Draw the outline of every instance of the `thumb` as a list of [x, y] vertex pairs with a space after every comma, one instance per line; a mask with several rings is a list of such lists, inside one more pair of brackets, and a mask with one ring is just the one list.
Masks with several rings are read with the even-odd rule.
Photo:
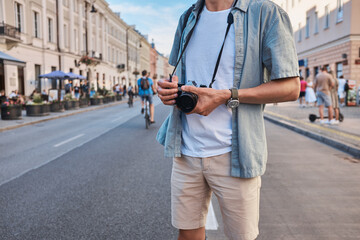
[[198, 90], [198, 88], [194, 86], [186, 85], [182, 86], [181, 89], [182, 91], [191, 92], [197, 94]]
[[178, 76], [174, 75], [172, 78], [172, 81], [178, 83]]

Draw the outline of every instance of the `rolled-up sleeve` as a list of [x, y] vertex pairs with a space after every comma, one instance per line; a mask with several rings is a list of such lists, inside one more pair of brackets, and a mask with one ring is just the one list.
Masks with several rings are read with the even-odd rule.
[[269, 8], [265, 11], [268, 15], [264, 17], [265, 24], [264, 31], [264, 35], [262, 47], [263, 51], [262, 56], [262, 60], [270, 75], [270, 80], [300, 76], [299, 74], [298, 60], [293, 36], [293, 32], [290, 20], [286, 12], [278, 6], [274, 4], [265, 7]]

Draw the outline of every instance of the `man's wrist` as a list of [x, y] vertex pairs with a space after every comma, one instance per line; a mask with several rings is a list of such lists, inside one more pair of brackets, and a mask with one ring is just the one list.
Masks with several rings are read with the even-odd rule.
[[225, 89], [223, 90], [222, 91], [222, 103], [224, 103], [226, 105], [230, 99], [231, 97], [231, 91], [229, 89]]

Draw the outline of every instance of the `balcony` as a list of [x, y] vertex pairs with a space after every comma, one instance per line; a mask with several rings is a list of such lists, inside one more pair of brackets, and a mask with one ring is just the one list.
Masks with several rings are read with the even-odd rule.
[[8, 50], [15, 46], [19, 43], [21, 42], [20, 32], [18, 28], [14, 27], [3, 22], [1, 23], [0, 24], [0, 43], [5, 44]]

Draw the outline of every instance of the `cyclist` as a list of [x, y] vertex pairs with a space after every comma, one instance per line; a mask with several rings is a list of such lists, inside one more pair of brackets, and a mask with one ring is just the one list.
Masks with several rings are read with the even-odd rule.
[[153, 81], [151, 78], [147, 77], [147, 71], [145, 70], [142, 71], [142, 76], [137, 82], [138, 87], [140, 96], [142, 101], [141, 102], [141, 114], [145, 113], [144, 112], [144, 108], [145, 100], [149, 101], [150, 107], [150, 123], [155, 123], [154, 118], [154, 105], [152, 99], [152, 95], [156, 93], [155, 87], [154, 86]]

